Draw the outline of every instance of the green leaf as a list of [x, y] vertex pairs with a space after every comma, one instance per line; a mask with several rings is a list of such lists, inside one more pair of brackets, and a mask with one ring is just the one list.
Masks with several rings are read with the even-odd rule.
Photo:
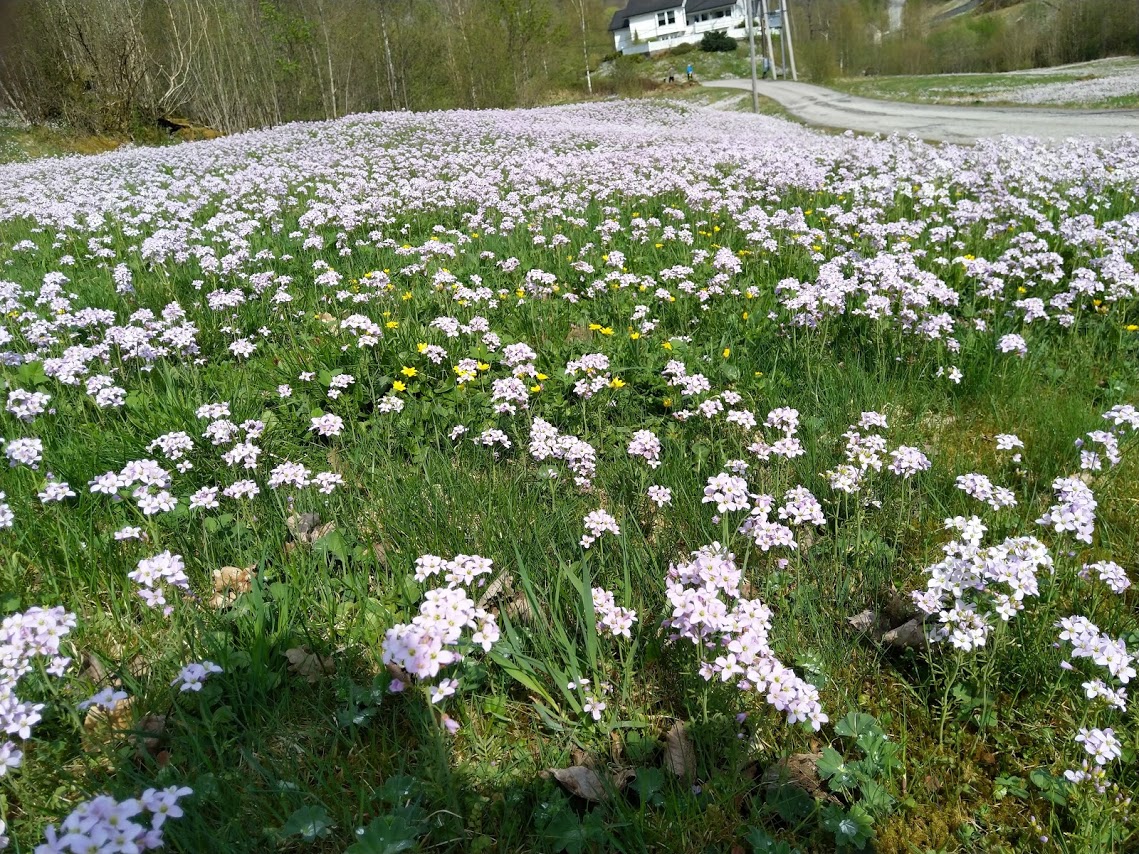
[[859, 785], [861, 796], [859, 803], [870, 813], [879, 816], [884, 816], [890, 812], [895, 802], [895, 798], [880, 784], [872, 780], [868, 780]]
[[327, 534], [313, 541], [312, 546], [314, 553], [327, 557], [332, 555], [341, 563], [347, 565], [349, 561], [348, 556], [348, 548], [344, 538], [339, 530], [334, 529]]
[[859, 850], [864, 850], [868, 841], [873, 838], [873, 818], [858, 804], [853, 805], [848, 812], [840, 807], [832, 804], [825, 809], [823, 816], [823, 827], [835, 836], [835, 840], [840, 848], [851, 846]]
[[998, 776], [994, 781], [994, 799], [999, 800], [1006, 795], [1011, 795], [1018, 798], [1026, 799], [1030, 796], [1024, 779], [1017, 776]]
[[419, 830], [399, 815], [380, 816], [371, 822], [367, 827], [357, 831], [357, 841], [346, 850], [344, 854], [399, 854], [399, 852], [414, 850]]
[[567, 809], [563, 809], [558, 812], [544, 828], [544, 835], [555, 846], [553, 850], [557, 852], [567, 852], [567, 854], [580, 854], [588, 850], [589, 842], [585, 829], [574, 814]]
[[783, 821], [795, 826], [809, 816], [815, 808], [815, 802], [806, 792], [794, 785], [778, 785], [768, 789], [766, 799], [767, 804], [774, 809]]
[[664, 785], [665, 779], [663, 773], [657, 768], [643, 768], [637, 770], [637, 774], [631, 786], [637, 794], [642, 805], [653, 804], [662, 800], [659, 794]]
[[776, 839], [761, 828], [751, 828], [744, 839], [752, 846], [753, 854], [801, 854], [800, 849], [791, 847], [789, 843]]
[[845, 790], [850, 788], [858, 781], [852, 769], [847, 765], [843, 756], [832, 748], [825, 747], [816, 767], [821, 778], [829, 781], [830, 788], [834, 791]]
[[325, 807], [318, 805], [301, 807], [293, 812], [282, 827], [276, 832], [283, 837], [299, 836], [306, 842], [312, 842], [321, 837], [329, 835], [329, 829], [334, 825]]
[[839, 736], [856, 738], [865, 734], [882, 734], [882, 730], [873, 716], [866, 714], [852, 711], [835, 724], [835, 731]]

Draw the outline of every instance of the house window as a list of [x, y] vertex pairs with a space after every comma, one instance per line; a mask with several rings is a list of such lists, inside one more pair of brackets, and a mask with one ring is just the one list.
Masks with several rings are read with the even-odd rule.
[[662, 27], [668, 25], [675, 24], [676, 20], [675, 10], [669, 10], [671, 11], [657, 13], [657, 24]]

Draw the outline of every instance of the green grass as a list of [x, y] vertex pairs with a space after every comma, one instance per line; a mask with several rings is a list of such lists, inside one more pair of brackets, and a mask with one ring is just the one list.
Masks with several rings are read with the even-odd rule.
[[[0, 807], [21, 852], [80, 799], [100, 790], [127, 797], [150, 785], [191, 785], [185, 816], [165, 825], [173, 851], [343, 852], [367, 824], [374, 851], [624, 851], [835, 850], [838, 819], [866, 815], [878, 851], [1026, 851], [1036, 840], [1023, 815], [1030, 810], [1071, 851], [1124, 850], [1135, 820], [1084, 794], [1049, 802], [1044, 786], [1072, 762], [1071, 733], [1090, 721], [1077, 679], [1060, 672], [1053, 620], [1076, 609], [1117, 635], [1134, 629], [1133, 597], [1112, 597], [1075, 577], [1080, 561], [1110, 556], [1133, 572], [1139, 557], [1134, 455], [1094, 482], [1101, 509], [1095, 550], [1042, 534], [1033, 522], [1052, 500], [1051, 479], [1072, 473], [1072, 439], [1101, 426], [1100, 412], [1139, 396], [1139, 344], [1133, 300], [1081, 313], [1073, 329], [1034, 329], [1028, 358], [994, 356], [995, 336], [1021, 328], [996, 312], [990, 331], [963, 330], [959, 355], [865, 318], [826, 321], [816, 332], [777, 326], [777, 282], [817, 276], [818, 252], [781, 233], [777, 251], [759, 251], [729, 211], [687, 203], [676, 194], [631, 195], [585, 203], [581, 225], [553, 218], [537, 230], [571, 239], [557, 253], [535, 245], [527, 227], [462, 229], [462, 209], [401, 210], [384, 228], [412, 246], [429, 245], [439, 223], [456, 254], [405, 274], [406, 254], [369, 244], [350, 255], [300, 249], [298, 211], [288, 210], [278, 231], [253, 231], [249, 249], [295, 256], [272, 267], [298, 282], [288, 316], [262, 298], [241, 307], [241, 328], [274, 330], [240, 366], [226, 359], [228, 317], [205, 309], [194, 262], [154, 269], [129, 252], [125, 234], [111, 241], [133, 270], [138, 295], [119, 301], [123, 312], [178, 301], [198, 327], [205, 366], [168, 358], [149, 371], [115, 355], [111, 364], [130, 394], [124, 409], [103, 411], [30, 365], [0, 368], [8, 387], [50, 390], [57, 412], [34, 425], [51, 452], [51, 470], [81, 493], [66, 504], [39, 506], [43, 475], [21, 467], [0, 472], [0, 483], [20, 521], [0, 549], [0, 606], [6, 614], [37, 603], [65, 605], [81, 618], [71, 638], [83, 675], [64, 682], [33, 674], [21, 690], [49, 704], [21, 769], [2, 780]], [[865, 607], [883, 611], [925, 582], [922, 567], [940, 559], [944, 517], [981, 511], [954, 486], [954, 475], [979, 470], [1017, 491], [1019, 506], [986, 517], [992, 537], [1034, 532], [1054, 543], [1058, 574], [1042, 578], [1042, 600], [995, 632], [986, 651], [968, 656], [894, 651], [852, 631], [846, 621]], [[792, 728], [756, 697], [697, 677], [697, 648], [665, 641], [665, 571], [693, 549], [725, 536], [748, 566], [748, 585], [774, 610], [772, 645], [783, 661], [816, 682], [833, 725], [852, 711], [875, 716], [867, 736]], [[152, 518], [85, 492], [88, 479], [151, 453], [147, 443], [169, 430], [201, 434], [197, 405], [228, 400], [235, 421], [264, 420], [266, 453], [342, 474], [346, 484], [330, 497], [301, 491], [293, 508], [275, 491], [207, 515], [186, 507], [190, 487], [235, 479], [213, 448], [199, 441], [175, 511]], [[426, 588], [412, 578], [418, 555], [490, 556], [512, 582], [493, 602], [505, 631], [492, 656], [474, 650], [456, 671], [462, 687], [444, 708], [462, 727], [450, 737], [420, 691], [386, 694], [391, 675], [379, 659], [386, 630], [415, 615]], [[652, 295], [627, 286], [575, 304], [554, 297], [517, 299], [480, 251], [575, 282], [575, 259], [603, 267], [610, 252], [623, 251], [629, 272], [649, 276], [723, 246], [736, 252], [754, 296], [724, 295], [697, 312], [688, 297], [653, 304], [658, 330], [639, 335], [627, 318]], [[753, 488], [776, 495], [801, 482], [823, 500], [828, 522], [795, 552], [760, 552], [712, 518], [701, 491], [728, 459], [751, 459]], [[762, 415], [778, 405], [800, 410], [805, 456], [760, 465], [746, 451], [754, 437], [725, 423], [671, 417], [684, 403], [660, 376], [669, 359], [680, 359]], [[867, 506], [829, 491], [819, 474], [844, 462], [842, 434], [868, 409], [889, 414], [888, 442], [926, 448], [935, 466], [912, 482], [870, 473]], [[446, 339], [428, 325], [435, 316], [487, 311], [504, 343], [527, 341], [540, 355], [530, 411], [513, 422], [488, 413], [489, 378], [509, 375], [477, 339]], [[5, 278], [34, 287], [65, 252], [82, 259], [66, 272], [83, 304], [117, 305], [106, 268], [86, 256], [83, 232], [67, 233], [58, 246], [28, 225], [5, 225], [0, 256]], [[390, 326], [380, 348], [358, 349], [332, 325], [357, 309], [331, 305], [312, 282], [314, 260], [332, 264], [356, 293], [370, 271], [394, 271], [367, 314]], [[827, 745], [856, 768], [857, 782], [833, 786], [839, 803], [821, 806], [792, 787], [758, 787], [758, 768]], [[598, 475], [590, 490], [576, 490], [564, 465], [529, 459], [524, 424], [539, 415], [598, 449]], [[126, 573], [164, 547], [186, 557], [195, 598], [176, 599], [170, 619], [142, 606]], [[803, 215], [807, 227], [843, 239], [868, 256], [878, 251], [858, 225], [832, 225], [855, 199], [827, 190], [788, 192], [769, 207]], [[639, 774], [625, 792], [597, 805], [567, 796], [543, 771], [579, 764]], [[114, 732], [86, 733], [75, 703], [111, 683], [133, 696], [133, 715]], [[618, 383], [583, 404], [561, 372], [569, 358], [603, 351]], [[589, 585], [603, 585], [640, 616], [629, 641], [597, 636]], [[462, 308], [430, 278], [443, 268], [465, 283], [477, 274], [507, 289], [500, 310]], [[255, 566], [251, 590], [224, 609], [207, 606], [213, 568]], [[681, 207], [696, 247], [665, 238], [635, 241], [632, 223]], [[691, 778], [669, 772], [663, 738], [677, 720], [687, 722], [695, 761]], [[424, 341], [489, 365], [466, 385], [419, 354]], [[506, 427], [515, 446], [503, 457], [447, 435], [453, 425]], [[224, 667], [198, 694], [173, 693], [169, 683], [183, 663], [205, 659]], [[565, 678], [610, 682], [609, 709], [595, 724]], [[582, 517], [602, 506], [617, 517], [623, 534], [581, 549]], [[624, 453], [632, 431], [652, 428], [665, 444], [657, 471]], [[982, 224], [962, 229], [963, 252], [995, 259], [1016, 231], [988, 237]], [[285, 518], [308, 511], [336, 525], [313, 543], [290, 534]], [[286, 651], [304, 647], [332, 662], [312, 683], [290, 669]], [[1136, 210], [1135, 197], [1112, 188], [1098, 195], [1098, 222]], [[1117, 723], [1130, 757], [1116, 776], [1133, 789], [1136, 728], [1132, 711]], [[1023, 467], [996, 455], [992, 435], [1014, 431], [1027, 445]], [[323, 410], [345, 416], [345, 434], [314, 440], [308, 419]], [[913, 201], [900, 192], [881, 209], [888, 222], [912, 218]], [[674, 504], [657, 511], [643, 496], [651, 482], [672, 487]], [[150, 543], [115, 543], [110, 533], [127, 523], [143, 525]], [[622, 225], [608, 247], [596, 241], [611, 202]], [[138, 744], [144, 714], [164, 716], [152, 748]], [[966, 374], [961, 386], [932, 378], [951, 358]], [[328, 400], [329, 380], [342, 372], [357, 379], [337, 401]], [[391, 392], [407, 401], [402, 414], [381, 415], [375, 403]], [[973, 288], [957, 263], [939, 273], [968, 296]], [[38, 242], [40, 254], [10, 251], [22, 238]], [[907, 246], [944, 253], [925, 233]], [[4, 412], [5, 436], [29, 432]], [[206, 291], [234, 283], [214, 275]], [[1088, 261], [1073, 249], [1068, 270]]]
[[[638, 63], [638, 67], [644, 75], [656, 80], [666, 80], [671, 73], [679, 80], [684, 80], [687, 64], [693, 64], [695, 80], [702, 81], [750, 77], [750, 62], [747, 41], [741, 41], [734, 52], [703, 52], [697, 48], [680, 54], [669, 52], [646, 58]], [[758, 64], [763, 51], [763, 46], [757, 35], [756, 52]], [[774, 52], [779, 55], [778, 39], [774, 39]]]
[[[1139, 68], [1139, 62], [1124, 60], [1110, 60], [1055, 70], [1050, 73], [1022, 73], [915, 75], [851, 78], [832, 81], [829, 86], [849, 93], [872, 98], [915, 103], [1030, 106], [1019, 102], [1003, 93], [1025, 87], [1093, 80], [1106, 76], [1101, 69], [1109, 66], [1114, 70]], [[1046, 108], [1066, 107], [1088, 109], [1132, 109], [1139, 106], [1139, 94], [1107, 96], [1081, 102], [1073, 101], [1041, 105]]]

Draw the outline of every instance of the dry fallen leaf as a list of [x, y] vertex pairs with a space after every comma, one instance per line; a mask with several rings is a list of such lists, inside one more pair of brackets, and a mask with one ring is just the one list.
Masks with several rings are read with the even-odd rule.
[[256, 565], [245, 568], [226, 566], [213, 571], [213, 585], [214, 593], [210, 600], [210, 605], [215, 608], [220, 608], [233, 603], [241, 595], [250, 591], [252, 586], [252, 579]]
[[902, 648], [925, 649], [927, 645], [927, 637], [922, 623], [917, 619], [911, 619], [902, 625], [883, 634], [882, 641], [891, 646]]
[[321, 523], [319, 516], [313, 513], [308, 513], [299, 515], [291, 515], [286, 520], [286, 526], [296, 541], [306, 544], [310, 544], [336, 529], [336, 522]]
[[314, 542], [331, 533], [336, 529], [336, 523], [331, 521], [317, 527], [311, 532], [309, 542]]
[[528, 625], [532, 623], [534, 618], [534, 613], [529, 601], [524, 592], [520, 591], [505, 605], [504, 612], [506, 617], [513, 621], [524, 625]]
[[157, 757], [161, 751], [161, 745], [165, 732], [167, 719], [165, 715], [157, 714], [149, 714], [140, 720], [132, 737], [138, 746], [140, 753], [145, 752]]
[[374, 542], [372, 545], [373, 554], [380, 567], [384, 569], [390, 569], [389, 565], [386, 550], [382, 543], [378, 542]]
[[107, 676], [107, 670], [100, 657], [90, 652], [84, 652], [82, 655], [82, 666], [79, 675], [81, 678], [97, 685], [101, 684]]
[[623, 767], [613, 772], [610, 776], [614, 789], [618, 791], [624, 788], [630, 782], [636, 778], [637, 774], [635, 769], [628, 767]]
[[761, 778], [761, 785], [768, 788], [790, 785], [800, 789], [813, 798], [821, 798], [829, 802], [838, 802], [822, 784], [817, 771], [817, 762], [821, 759], [822, 753], [799, 753], [775, 762], [766, 769]]
[[551, 775], [571, 794], [589, 801], [601, 802], [609, 799], [610, 794], [601, 777], [592, 769], [578, 764], [564, 769], [547, 769], [547, 774]]
[[393, 680], [399, 680], [405, 686], [412, 684], [412, 678], [408, 671], [398, 664], [394, 662], [389, 662], [386, 666], [387, 671]]
[[510, 575], [506, 572], [502, 572], [492, 581], [487, 586], [480, 597], [477, 603], [477, 607], [485, 609], [494, 600], [502, 594], [512, 592], [513, 588], [513, 583]]
[[848, 624], [858, 631], [867, 632], [873, 629], [877, 620], [877, 614], [873, 610], [867, 609], [847, 619]]
[[883, 611], [890, 626], [895, 626], [919, 616], [919, 612], [913, 600], [909, 595], [905, 595], [892, 587], [887, 593], [883, 606]]
[[683, 722], [677, 721], [666, 735], [666, 742], [663, 762], [665, 768], [677, 776], [689, 780], [695, 778], [696, 768], [696, 757], [694, 748], [685, 728]]
[[289, 662], [289, 670], [310, 683], [315, 683], [335, 672], [335, 663], [331, 657], [318, 655], [309, 651], [306, 647], [289, 649], [284, 653]]
[[124, 740], [133, 722], [133, 698], [128, 697], [116, 704], [114, 710], [109, 712], [98, 706], [91, 706], [84, 719], [84, 740], [89, 751], [98, 746], [103, 746]]

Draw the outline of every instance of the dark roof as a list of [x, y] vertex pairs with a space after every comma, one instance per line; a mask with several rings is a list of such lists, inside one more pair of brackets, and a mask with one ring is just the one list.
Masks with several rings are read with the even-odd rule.
[[687, 0], [685, 7], [686, 13], [702, 12], [711, 9], [723, 8], [733, 6], [736, 0]]
[[628, 24], [628, 19], [633, 16], [651, 13], [667, 9], [680, 8], [683, 4], [683, 0], [627, 0], [627, 6], [615, 14], [609, 26], [609, 31], [624, 29]]

